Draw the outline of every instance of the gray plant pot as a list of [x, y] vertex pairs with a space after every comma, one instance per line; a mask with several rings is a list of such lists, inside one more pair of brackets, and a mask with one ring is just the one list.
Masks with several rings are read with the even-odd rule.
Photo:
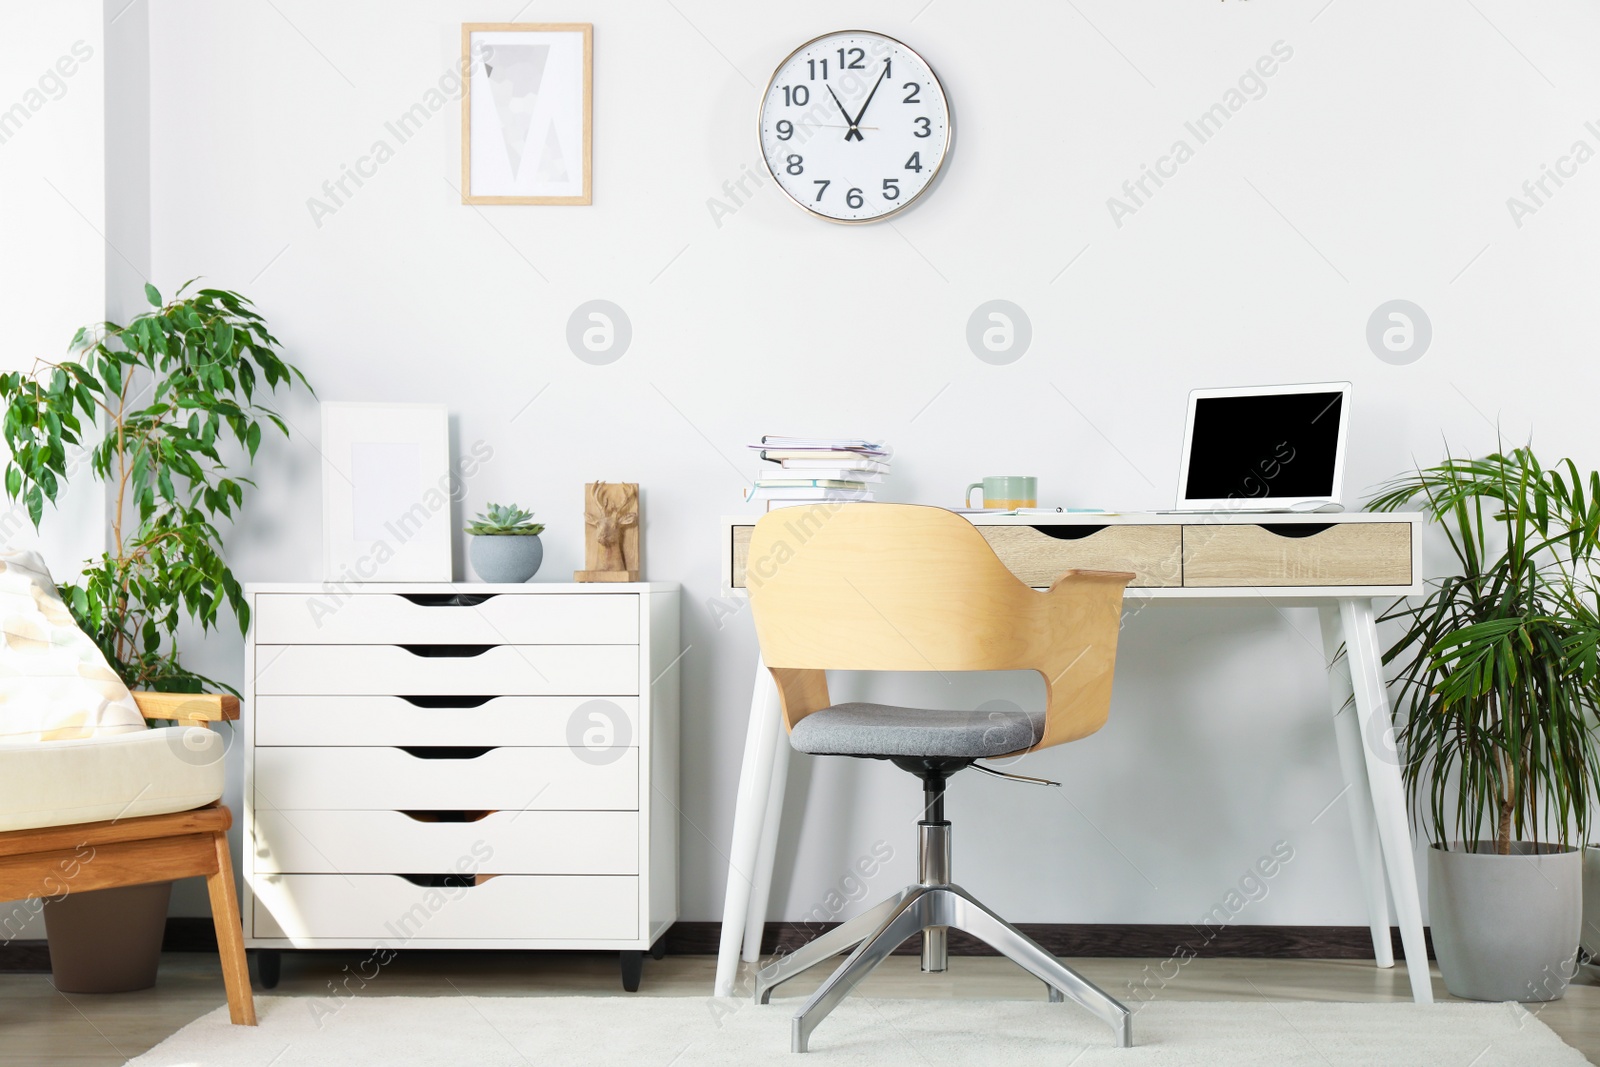
[[1579, 849], [1525, 842], [1513, 842], [1510, 856], [1495, 855], [1493, 842], [1476, 842], [1472, 851], [1460, 851], [1459, 841], [1448, 851], [1436, 844], [1429, 849], [1429, 916], [1434, 948], [1447, 989], [1455, 996], [1473, 1000], [1534, 1002], [1561, 999], [1573, 974], [1582, 925], [1583, 855]]
[[542, 543], [538, 535], [471, 535], [469, 539], [469, 555], [474, 572], [486, 583], [522, 583], [533, 577], [542, 563], [543, 553]]
[[1583, 924], [1580, 944], [1589, 958], [1591, 975], [1596, 973], [1596, 960], [1600, 958], [1600, 845], [1587, 845], [1583, 850], [1583, 902], [1582, 906]]

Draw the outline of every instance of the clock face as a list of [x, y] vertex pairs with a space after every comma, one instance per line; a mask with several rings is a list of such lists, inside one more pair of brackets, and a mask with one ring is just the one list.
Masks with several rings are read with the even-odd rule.
[[874, 221], [901, 211], [930, 187], [946, 155], [953, 134], [947, 99], [934, 71], [917, 53], [892, 38], [862, 30], [824, 35], [801, 46], [782, 63], [769, 83], [760, 114], [760, 143], [767, 168], [787, 195], [806, 210], [835, 222], [854, 223]]

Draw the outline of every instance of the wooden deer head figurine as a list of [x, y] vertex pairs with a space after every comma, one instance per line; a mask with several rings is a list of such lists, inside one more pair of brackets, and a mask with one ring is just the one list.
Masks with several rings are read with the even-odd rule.
[[640, 519], [637, 483], [611, 483], [595, 482], [585, 486], [586, 569], [575, 572], [574, 580], [582, 582], [619, 581], [630, 582], [640, 580], [641, 560], [639, 535]]

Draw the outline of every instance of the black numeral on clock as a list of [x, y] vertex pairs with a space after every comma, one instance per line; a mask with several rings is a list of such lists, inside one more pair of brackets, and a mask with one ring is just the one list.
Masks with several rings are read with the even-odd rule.
[[803, 173], [803, 159], [801, 155], [797, 154], [791, 154], [786, 157], [786, 170], [789, 175], [798, 175]]
[[906, 162], [903, 169], [920, 173], [923, 169], [920, 159], [920, 152], [914, 152]]
[[820, 62], [821, 76], [822, 80], [826, 81], [828, 77], [828, 60], [824, 58], [820, 60], [807, 60], [808, 66], [810, 73], [810, 80], [814, 81], [817, 80], [817, 73], [818, 65]]
[[831, 180], [814, 180], [814, 184], [818, 186], [817, 194], [814, 202], [820, 202], [827, 187], [831, 184]]
[[893, 201], [898, 199], [900, 195], [900, 189], [898, 183], [898, 179], [889, 178], [882, 181], [882, 193], [884, 200]]
[[785, 120], [780, 120], [776, 125], [778, 139], [787, 141], [792, 138], [794, 131], [792, 122]]
[[851, 188], [848, 192], [846, 198], [847, 205], [853, 209], [858, 209], [863, 206], [864, 200], [862, 190], [858, 188]]
[[920, 138], [926, 138], [931, 136], [931, 123], [930, 119], [924, 116], [919, 116], [913, 120], [918, 127], [913, 136]]
[[916, 83], [906, 83], [902, 86], [907, 91], [907, 95], [903, 98], [903, 103], [910, 104], [920, 103], [920, 86]]
[[809, 102], [809, 89], [803, 85], [782, 87], [786, 106], [806, 106]]
[[841, 48], [837, 50], [839, 66], [840, 70], [858, 70], [865, 69], [865, 52], [862, 48], [856, 47], [848, 49]]

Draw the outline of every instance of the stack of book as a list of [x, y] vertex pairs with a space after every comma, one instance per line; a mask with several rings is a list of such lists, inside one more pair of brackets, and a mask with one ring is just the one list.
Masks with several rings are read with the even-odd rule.
[[758, 478], [746, 494], [746, 501], [764, 502], [769, 510], [780, 507], [829, 501], [869, 501], [875, 499], [874, 487], [888, 471], [892, 449], [883, 443], [857, 439], [788, 437], [769, 435], [749, 446], [763, 460], [776, 465], [776, 469]]

